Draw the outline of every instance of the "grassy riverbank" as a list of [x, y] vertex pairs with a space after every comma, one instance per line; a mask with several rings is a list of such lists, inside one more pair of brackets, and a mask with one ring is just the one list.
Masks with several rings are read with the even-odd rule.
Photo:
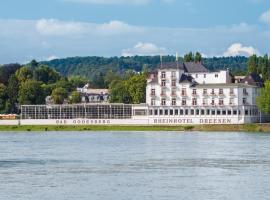
[[245, 125], [197, 125], [191, 126], [193, 125], [183, 126], [93, 126], [89, 125], [85, 126], [70, 126], [48, 125], [40, 125], [34, 126], [36, 125], [22, 126], [0, 126], [0, 131], [205, 131], [209, 132], [216, 131], [221, 131], [234, 132], [232, 131], [241, 132], [270, 132], [270, 124], [247, 124]]

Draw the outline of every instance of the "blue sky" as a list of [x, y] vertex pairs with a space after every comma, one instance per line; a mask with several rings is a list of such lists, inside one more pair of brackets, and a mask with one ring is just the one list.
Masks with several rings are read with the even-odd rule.
[[212, 0], [45, 0], [10, 0], [0, 2], [0, 63], [18, 62], [22, 63], [30, 61], [31, 59], [46, 60], [71, 56], [113, 56], [173, 54], [177, 51], [182, 55], [190, 50], [202, 52], [206, 56], [220, 56], [261, 54], [270, 53], [270, 0], [228, 0], [224, 1]]

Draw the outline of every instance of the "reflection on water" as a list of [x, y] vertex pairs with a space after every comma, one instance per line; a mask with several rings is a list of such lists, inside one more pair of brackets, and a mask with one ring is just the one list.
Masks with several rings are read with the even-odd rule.
[[262, 199], [269, 199], [270, 191], [270, 134], [226, 133], [204, 133], [128, 132], [124, 133], [110, 132], [80, 133], [70, 133], [66, 132], [56, 133], [50, 132], [40, 134], [20, 133], [6, 133], [0, 134], [0, 199], [14, 199], [30, 200], [55, 199], [63, 200], [80, 199], [84, 200], [111, 199], [124, 200], [131, 199], [146, 200], [150, 199], [161, 200], [188, 199], [192, 200], [211, 199], [243, 199], [247, 200]]

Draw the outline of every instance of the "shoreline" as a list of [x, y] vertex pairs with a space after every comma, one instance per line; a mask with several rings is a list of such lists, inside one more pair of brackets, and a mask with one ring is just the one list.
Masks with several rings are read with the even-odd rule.
[[195, 125], [173, 126], [142, 126], [136, 125], [138, 126], [110, 125], [82, 125], [78, 126], [72, 125], [0, 125], [0, 132], [7, 132], [12, 131], [16, 132], [27, 131], [31, 132], [32, 131], [45, 131], [43, 132], [50, 131], [182, 131], [180, 132], [187, 131], [216, 132], [259, 132], [270, 133], [270, 124], [245, 124], [241, 125]]

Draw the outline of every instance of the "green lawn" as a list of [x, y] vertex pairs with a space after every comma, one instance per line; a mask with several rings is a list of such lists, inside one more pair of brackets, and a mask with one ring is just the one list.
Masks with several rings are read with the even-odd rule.
[[214, 131], [225, 131], [230, 132], [234, 131], [257, 132], [270, 132], [270, 124], [262, 124], [264, 125], [256, 124], [248, 124], [246, 125], [197, 125], [191, 126], [193, 125], [181, 126], [114, 126], [98, 125], [96, 126], [92, 125], [78, 126], [80, 125], [75, 126], [69, 125], [71, 126], [65, 125], [66, 126], [54, 125], [36, 125], [14, 126], [0, 126], [0, 131], [205, 131], [209, 132]]

